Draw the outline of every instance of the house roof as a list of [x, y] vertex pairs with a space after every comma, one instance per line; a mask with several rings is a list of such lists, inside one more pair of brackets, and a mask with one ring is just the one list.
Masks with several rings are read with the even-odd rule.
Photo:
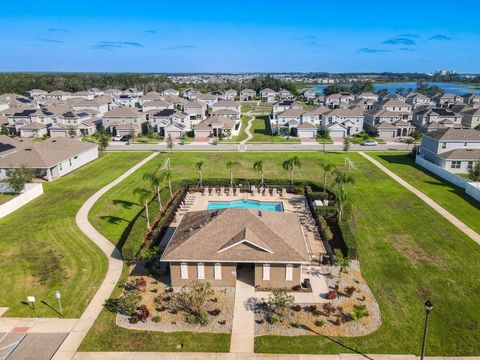
[[255, 93], [256, 95], [256, 91], [252, 89], [247, 89], [249, 88], [241, 90], [241, 93]]
[[467, 110], [462, 113], [466, 115], [476, 116], [480, 116], [480, 108], [476, 108], [468, 110]]
[[438, 156], [444, 159], [449, 160], [480, 160], [480, 149], [455, 149], [453, 150], [441, 153]]
[[222, 100], [217, 102], [212, 105], [212, 108], [219, 107], [239, 107], [240, 105], [240, 104], [234, 101], [228, 100]]
[[380, 129], [396, 129], [396, 126], [393, 124], [387, 121], [383, 121], [376, 125], [374, 125], [375, 128]]
[[126, 107], [117, 107], [119, 108], [114, 108], [110, 110], [103, 115], [103, 117], [140, 117], [140, 115], [138, 111], [132, 108]]
[[176, 230], [162, 257], [162, 261], [221, 261], [244, 262], [286, 262], [301, 263], [308, 262], [309, 256], [299, 221], [296, 214], [284, 212], [262, 211], [250, 209], [232, 209], [196, 211], [186, 213]]
[[473, 129], [451, 128], [441, 129], [435, 132], [426, 135], [436, 140], [449, 141], [480, 141], [480, 131]]
[[25, 139], [12, 139], [7, 136], [0, 135], [0, 168], [16, 168], [23, 165], [29, 168], [49, 168], [63, 161], [65, 161], [86, 151], [97, 147], [97, 144], [62, 138], [51, 138], [41, 142], [35, 142]]
[[309, 122], [304, 122], [298, 126], [297, 129], [306, 129], [304, 130], [311, 129], [316, 129], [317, 127], [311, 123]]
[[289, 109], [277, 114], [277, 117], [299, 117], [306, 112], [302, 109]]
[[230, 129], [234, 127], [235, 123], [235, 120], [226, 117], [222, 115], [214, 115], [204, 120], [197, 125], [196, 124], [195, 130], [209, 130], [215, 127], [222, 128], [226, 128]]
[[324, 115], [329, 116], [350, 117], [363, 117], [364, 113], [364, 109], [363, 109], [359, 107], [356, 107], [351, 109], [349, 108], [337, 108], [332, 110], [326, 114]]
[[222, 108], [223, 109], [219, 109], [212, 112], [212, 115], [233, 115], [231, 114], [238, 115], [239, 113], [239, 112], [235, 110], [228, 109]]

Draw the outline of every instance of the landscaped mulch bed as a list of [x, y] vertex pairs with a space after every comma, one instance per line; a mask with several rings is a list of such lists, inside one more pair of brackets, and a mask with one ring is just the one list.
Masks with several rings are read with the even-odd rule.
[[[116, 319], [116, 324], [122, 327], [135, 330], [145, 330], [169, 332], [188, 331], [203, 332], [226, 333], [230, 333], [232, 328], [235, 288], [228, 287], [222, 288], [212, 288], [214, 293], [209, 300], [204, 310], [208, 313], [208, 317], [209, 321], [207, 325], [203, 326], [199, 324], [191, 324], [186, 321], [187, 312], [181, 311], [173, 311], [170, 288], [166, 284], [148, 276], [130, 276], [128, 281], [135, 281], [136, 278], [142, 278], [146, 280], [146, 288], [138, 292], [142, 298], [139, 305], [146, 305], [151, 315], [143, 322], [131, 323], [128, 316], [121, 314], [117, 314]], [[220, 310], [219, 314], [215, 316], [215, 310]], [[180, 291], [180, 288], [174, 288], [174, 292]], [[157, 323], [151, 319], [158, 319]]]
[[[290, 310], [280, 323], [270, 324], [264, 305], [259, 301], [251, 306], [255, 311], [255, 335], [279, 335], [288, 336], [320, 334], [318, 335], [353, 337], [366, 335], [377, 330], [381, 324], [381, 315], [379, 307], [361, 273], [359, 263], [353, 260], [347, 272], [340, 272], [340, 268], [335, 266], [324, 267], [331, 273], [326, 278], [328, 286], [333, 292], [338, 284], [337, 296], [323, 304], [297, 304], [301, 307], [300, 311]], [[366, 316], [356, 319], [352, 315], [355, 306], [366, 306]], [[324, 304], [330, 304], [335, 311], [328, 315]], [[346, 290], [349, 286], [355, 289], [349, 297]]]

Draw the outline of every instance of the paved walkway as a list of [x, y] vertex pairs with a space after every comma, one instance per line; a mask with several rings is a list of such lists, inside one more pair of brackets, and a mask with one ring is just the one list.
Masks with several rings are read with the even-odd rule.
[[244, 140], [242, 140], [240, 144], [245, 144], [245, 143], [253, 138], [253, 134], [251, 134], [250, 130], [253, 125], [253, 121], [255, 120], [255, 116], [248, 114], [245, 115], [250, 116], [250, 120], [249, 120], [245, 129], [245, 133], [247, 134], [247, 138]]
[[88, 213], [97, 200], [104, 194], [152, 159], [159, 154], [155, 152], [134, 166], [112, 182], [101, 189], [89, 198], [83, 205], [78, 212], [76, 218], [76, 222], [80, 229], [104, 252], [108, 259], [108, 268], [106, 276], [86, 309], [79, 320], [78, 320], [65, 340], [62, 344], [53, 358], [55, 360], [72, 359], [81, 343], [101, 311], [105, 300], [110, 296], [122, 272], [123, 262], [120, 251], [107, 239], [96, 230], [88, 221]]
[[[97, 353], [77, 353], [73, 360], [188, 360], [281, 360], [419, 360], [420, 358], [414, 355], [387, 355], [381, 354], [377, 355], [363, 354], [349, 354], [327, 355], [279, 354], [244, 354], [222, 353], [147, 353], [95, 352]], [[480, 357], [424, 357], [425, 360], [480, 360]]]
[[371, 162], [396, 181], [404, 187], [413, 193], [417, 196], [428, 205], [445, 218], [474, 241], [480, 245], [480, 235], [441, 206], [429, 197], [411, 185], [379, 162], [363, 152], [358, 153]]
[[233, 320], [231, 338], [230, 353], [253, 353], [254, 349], [254, 314], [251, 310], [247, 309], [247, 304], [248, 300], [255, 297], [255, 292], [253, 284], [253, 269], [248, 269], [247, 268], [237, 270], [237, 276]]

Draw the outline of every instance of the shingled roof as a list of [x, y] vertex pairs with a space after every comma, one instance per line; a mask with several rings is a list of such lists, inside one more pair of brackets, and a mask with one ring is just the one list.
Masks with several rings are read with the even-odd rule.
[[189, 212], [185, 215], [177, 228], [162, 257], [162, 261], [195, 261], [256, 262], [304, 263], [309, 261], [309, 257], [302, 231], [297, 215], [292, 213], [229, 208], [231, 209], [211, 210]]

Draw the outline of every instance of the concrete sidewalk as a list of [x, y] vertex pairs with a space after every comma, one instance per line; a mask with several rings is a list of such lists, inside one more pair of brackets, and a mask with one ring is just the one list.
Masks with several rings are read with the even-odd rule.
[[465, 234], [478, 244], [480, 245], [480, 235], [452, 214], [429, 197], [411, 185], [372, 157], [360, 151], [359, 154], [361, 155], [371, 162], [393, 179], [407, 189], [413, 193], [428, 205], [445, 218], [449, 221], [456, 227]]
[[254, 340], [255, 336], [254, 325], [254, 313], [247, 308], [247, 304], [250, 299], [255, 297], [255, 290], [252, 282], [254, 280], [249, 278], [253, 277], [253, 270], [247, 269], [239, 269], [237, 272], [237, 276], [233, 319], [230, 350], [231, 353], [253, 353], [254, 349]]
[[58, 360], [72, 359], [81, 343], [101, 311], [105, 300], [109, 297], [121, 275], [123, 265], [123, 261], [120, 251], [107, 239], [102, 235], [92, 226], [88, 220], [88, 213], [97, 200], [104, 194], [159, 154], [155, 152], [134, 166], [112, 182], [101, 189], [89, 198], [83, 205], [78, 212], [76, 218], [76, 222], [80, 229], [104, 252], [108, 259], [108, 269], [104, 280], [100, 286], [86, 309], [56, 353], [53, 359]]

